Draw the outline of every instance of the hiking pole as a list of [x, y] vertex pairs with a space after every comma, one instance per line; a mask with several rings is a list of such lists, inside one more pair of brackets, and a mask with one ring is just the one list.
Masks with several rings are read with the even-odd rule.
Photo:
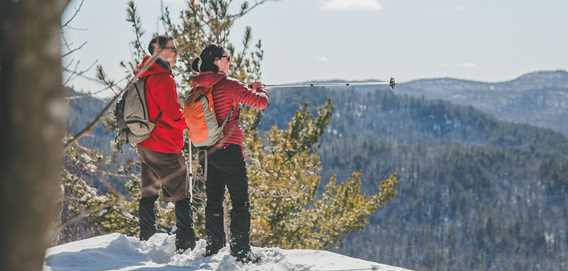
[[356, 82], [350, 81], [352, 82], [333, 82], [325, 83], [327, 82], [319, 83], [302, 83], [280, 84], [274, 84], [264, 85], [265, 87], [272, 88], [295, 88], [318, 87], [341, 87], [364, 86], [371, 86], [388, 85], [392, 89], [396, 88], [396, 84], [395, 78], [391, 77], [388, 81], [381, 81], [383, 80], [378, 81]]
[[192, 150], [191, 141], [188, 134], [187, 139], [187, 140], [189, 151], [189, 156], [187, 160], [186, 161], [186, 180], [189, 184], [190, 202], [191, 203], [193, 203], [193, 177], [192, 158]]

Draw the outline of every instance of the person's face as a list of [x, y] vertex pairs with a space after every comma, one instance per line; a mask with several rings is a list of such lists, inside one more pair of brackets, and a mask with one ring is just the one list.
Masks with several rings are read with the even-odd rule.
[[226, 49], [223, 55], [223, 56], [217, 59], [214, 64], [215, 64], [220, 68], [218, 69], [226, 74], [228, 74], [230, 68], [231, 58], [229, 53]]
[[168, 62], [169, 62], [170, 66], [173, 67], [175, 66], [177, 58], [177, 50], [174, 45], [173, 41], [168, 41], [165, 47], [160, 49], [159, 47], [158, 49], [159, 57]]

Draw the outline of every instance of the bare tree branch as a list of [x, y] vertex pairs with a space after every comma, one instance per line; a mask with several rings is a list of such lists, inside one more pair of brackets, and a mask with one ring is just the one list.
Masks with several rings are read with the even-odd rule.
[[[68, 27], [70, 23], [74, 20], [79, 13], [85, 1], [86, 0], [81, 0], [80, 4], [79, 5], [75, 10], [73, 14], [66, 22], [62, 24], [61, 28], [63, 28]], [[71, 2], [70, 0], [69, 2]]]
[[[71, 96], [65, 97], [66, 100], [72, 100], [77, 99], [88, 96], [93, 96], [101, 93], [107, 90], [112, 89], [113, 86], [105, 86], [105, 87], [100, 89], [87, 92], [83, 92], [83, 93]], [[122, 83], [130, 78], [131, 77], [127, 76], [123, 78], [115, 83], [115, 85]]]
[[[63, 67], [63, 70], [77, 70], [78, 64], [79, 66], [79, 61], [73, 61], [73, 60], [68, 63], [68, 64]], [[73, 74], [71, 74], [63, 83], [64, 86], [68, 84], [73, 78]], [[72, 69], [69, 68], [74, 64], [75, 64], [75, 67]]]
[[61, 57], [63, 58], [70, 55], [79, 50], [83, 48], [87, 43], [87, 41], [84, 42], [79, 46], [70, 50], [69, 51], [64, 53]]
[[66, 86], [70, 81], [74, 79], [73, 75], [74, 76], [77, 77], [81, 77], [85, 79], [99, 83], [101, 83], [100, 81], [84, 74], [88, 72], [96, 65], [97, 61], [94, 62], [86, 68], [82, 70], [79, 70], [78, 66], [79, 68], [80, 61], [76, 61], [75, 68], [71, 69], [69, 67], [75, 62], [71, 61], [68, 65], [64, 66], [63, 69], [66, 72], [70, 74], [68, 78], [65, 80], [64, 85]]
[[66, 72], [78, 77], [84, 78], [84, 79], [104, 85], [104, 81], [103, 83], [100, 79], [98, 79], [84, 74], [91, 70], [97, 62], [92, 63], [90, 66], [83, 70], [79, 71], [76, 69], [69, 69], [69, 66], [65, 66], [63, 70]]
[[[256, 1], [253, 5], [242, 10], [238, 13], [230, 14], [231, 15], [226, 15], [225, 18], [230, 19], [234, 19], [242, 17], [247, 14], [249, 13], [258, 7], [268, 2], [273, 2], [282, 1], [280, 0], [262, 0], [260, 1]], [[207, 20], [209, 21], [204, 21], [205, 24], [209, 24], [212, 20]]]
[[243, 16], [255, 9], [259, 6], [264, 4], [268, 2], [276, 2], [281, 0], [260, 0], [262, 1], [258, 1], [250, 7], [241, 13], [239, 17]]
[[[67, 40], [65, 33], [68, 29], [75, 30], [87, 30], [83, 29], [75, 28], [70, 25], [71, 22], [76, 19], [86, 0], [81, 0], [79, 4], [75, 9], [71, 17], [62, 24], [59, 27], [63, 44], [67, 51], [67, 52], [62, 53], [61, 58], [63, 59], [82, 49], [87, 43], [87, 40], [77, 47], [72, 48], [73, 44]], [[71, 60], [69, 62], [69, 64], [64, 65], [64, 71], [71, 75], [64, 79], [63, 85], [67, 86], [70, 82], [78, 76], [85, 75], [83, 74], [87, 72], [95, 65], [97, 61], [96, 61], [84, 70], [79, 71], [79, 61]], [[73, 0], [66, 0], [66, 7], [70, 9], [69, 5]], [[71, 68], [74, 64], [75, 66]]]

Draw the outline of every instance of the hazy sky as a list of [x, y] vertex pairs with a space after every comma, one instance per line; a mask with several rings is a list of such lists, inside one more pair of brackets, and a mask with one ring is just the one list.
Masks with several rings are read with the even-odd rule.
[[[291, 82], [318, 79], [382, 79], [392, 76], [401, 81], [430, 77], [452, 77], [488, 81], [508, 80], [527, 72], [538, 70], [568, 69], [568, 0], [372, 0], [282, 0], [277, 2], [270, 2], [252, 12], [238, 22], [232, 36], [234, 43], [239, 43], [245, 26], [252, 25], [254, 38], [262, 38], [265, 50], [264, 79], [267, 83]], [[81, 12], [72, 25], [83, 30], [69, 30], [67, 36], [76, 46], [86, 40], [88, 45], [74, 56], [86, 65], [96, 60], [117, 80], [125, 74], [118, 64], [120, 60], [126, 60], [130, 54], [128, 42], [134, 37], [126, 20], [126, 0], [86, 0]], [[137, 4], [147, 33], [143, 42], [146, 46], [152, 33], [163, 30], [157, 20], [160, 14], [160, 0], [137, 0]], [[164, 4], [171, 8], [175, 18], [184, 5], [184, 0], [164, 0]], [[96, 88], [94, 84], [77, 79], [74, 84], [77, 88], [86, 90]], [[72, 12], [72, 7], [67, 12], [67, 17]]]

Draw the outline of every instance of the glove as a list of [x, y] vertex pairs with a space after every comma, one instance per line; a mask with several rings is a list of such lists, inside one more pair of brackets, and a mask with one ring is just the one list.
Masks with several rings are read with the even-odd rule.
[[254, 82], [248, 86], [251, 88], [252, 92], [256, 92], [264, 88], [264, 85], [260, 82], [256, 81], [258, 82]]

